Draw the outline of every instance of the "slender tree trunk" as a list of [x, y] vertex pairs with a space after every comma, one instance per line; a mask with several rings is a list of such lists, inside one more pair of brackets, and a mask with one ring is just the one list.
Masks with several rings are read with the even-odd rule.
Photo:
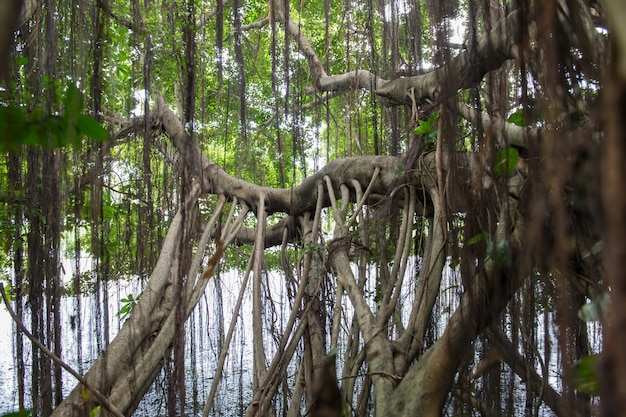
[[[622, 35], [617, 34], [613, 40], [613, 61], [608, 71], [608, 84], [605, 88], [604, 96], [605, 166], [604, 170], [603, 199], [606, 218], [605, 258], [608, 281], [611, 288], [611, 310], [604, 327], [604, 354], [601, 383], [602, 397], [602, 416], [607, 417], [624, 416], [626, 412], [624, 406], [626, 402], [626, 356], [623, 351], [626, 343], [626, 279], [624, 272], [626, 268], [626, 195], [624, 191], [624, 180], [626, 173], [626, 120], [623, 113], [626, 108], [626, 35], [622, 30]], [[622, 20], [626, 14], [626, 10], [620, 1], [608, 1], [608, 9], [612, 14], [614, 29], [623, 28]]]
[[[24, 248], [22, 235], [23, 231], [22, 224], [24, 215], [21, 204], [14, 204], [15, 209], [13, 214], [15, 229], [14, 233], [13, 256], [14, 281], [13, 286], [16, 292], [15, 296], [16, 312], [19, 319], [23, 321], [23, 315], [24, 311], [22, 291], [25, 284], [25, 272], [23, 254]], [[22, 332], [17, 328], [14, 341], [16, 352], [15, 356], [16, 366], [18, 401], [18, 406], [20, 410], [26, 409], [25, 392], [25, 385], [24, 340]], [[16, 195], [21, 194], [23, 190], [22, 181], [22, 151], [9, 154], [9, 164], [8, 174], [9, 182]]]
[[[27, 163], [28, 170], [26, 178], [28, 194], [31, 202], [27, 215], [29, 227], [28, 236], [28, 257], [29, 265], [27, 278], [29, 285], [29, 303], [31, 315], [31, 333], [43, 343], [46, 343], [44, 328], [43, 312], [44, 302], [43, 280], [45, 275], [43, 256], [44, 251], [42, 243], [43, 239], [41, 233], [43, 226], [41, 208], [41, 195], [40, 191], [41, 177], [41, 150], [32, 147], [28, 150]], [[51, 404], [51, 386], [49, 378], [50, 374], [46, 373], [45, 364], [46, 360], [38, 349], [32, 349], [31, 396], [34, 417], [42, 415], [44, 404]]]

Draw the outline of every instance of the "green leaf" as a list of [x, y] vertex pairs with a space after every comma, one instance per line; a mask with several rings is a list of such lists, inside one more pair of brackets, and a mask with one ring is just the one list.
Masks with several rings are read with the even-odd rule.
[[0, 123], [4, 124], [5, 123], [24, 123], [26, 120], [26, 114], [23, 108], [15, 106], [10, 106], [6, 107], [4, 106], [0, 106]]
[[489, 237], [489, 233], [487, 232], [483, 232], [470, 238], [466, 245], [470, 246], [473, 245], [483, 240], [487, 240]]
[[499, 150], [496, 155], [493, 168], [495, 173], [502, 177], [508, 177], [513, 173], [516, 168], [517, 164], [519, 160], [519, 155], [518, 150], [512, 147], [510, 147], [503, 149]]
[[129, 315], [141, 297], [141, 292], [135, 298], [132, 294], [128, 294], [126, 298], [122, 298], [120, 301], [122, 304], [122, 308], [121, 306], [120, 310], [114, 315], [120, 318], [120, 320], [125, 320]]
[[436, 143], [437, 138], [438, 134], [436, 129], [424, 135], [424, 141], [425, 145], [433, 145], [433, 147]]
[[77, 120], [77, 125], [80, 132], [92, 139], [99, 141], [104, 141], [108, 140], [109, 136], [107, 130], [102, 127], [96, 120], [91, 117], [87, 115], [79, 114]]
[[63, 117], [52, 115], [43, 119], [38, 133], [39, 139], [39, 144], [42, 146], [48, 146], [48, 136], [51, 140], [50, 144], [52, 148], [62, 147], [73, 142], [77, 133], [73, 130], [71, 124]]
[[579, 392], [590, 395], [599, 395], [598, 382], [598, 376], [596, 371], [597, 367], [597, 361], [600, 355], [591, 355], [582, 358], [577, 362], [573, 366], [575, 374], [574, 386]]
[[44, 146], [47, 142], [47, 139], [40, 134], [41, 126], [37, 126], [33, 124], [28, 124], [24, 126], [24, 131], [23, 135], [19, 138], [19, 142], [26, 145]]
[[523, 109], [519, 109], [510, 115], [506, 122], [508, 122], [512, 123], [518, 126], [524, 126], [528, 123], [525, 123], [524, 118], [524, 114], [525, 110]]
[[413, 131], [417, 135], [425, 135], [431, 132], [437, 128], [436, 122], [438, 121], [439, 115], [439, 111], [434, 111], [431, 115], [427, 120], [418, 120], [418, 127]]
[[592, 246], [591, 251], [591, 253], [594, 255], [598, 255], [603, 249], [603, 242], [602, 240], [597, 242]]
[[0, 136], [2, 140], [0, 143], [0, 150], [1, 152], [14, 150], [17, 146], [23, 142], [23, 138], [29, 133], [26, 129], [27, 125], [27, 120], [25, 110], [16, 106], [0, 106]]

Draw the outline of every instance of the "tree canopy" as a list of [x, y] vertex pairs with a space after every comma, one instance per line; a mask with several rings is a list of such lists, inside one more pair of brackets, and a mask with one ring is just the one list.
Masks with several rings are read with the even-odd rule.
[[[131, 415], [160, 373], [166, 375], [167, 415], [213, 414], [235, 330], [250, 325], [251, 377], [243, 415], [322, 416], [504, 415], [621, 416], [626, 402], [626, 278], [626, 196], [623, 191], [626, 151], [626, 11], [620, 0], [358, 0], [354, 1], [72, 0], [10, 0], [2, 4], [0, 120], [0, 232], [2, 277], [17, 324], [14, 339], [19, 408], [38, 416]], [[220, 293], [225, 272], [238, 277], [238, 295], [230, 318], [221, 309], [211, 339], [218, 346], [209, 391], [191, 400], [186, 372], [197, 327], [188, 325], [209, 287]], [[83, 369], [81, 343], [77, 346], [76, 386], [69, 392], [62, 377], [69, 347], [61, 342], [68, 331], [82, 338], [84, 297], [95, 297], [98, 355]], [[130, 279], [142, 289], [117, 303], [121, 329], [111, 333], [109, 284]], [[67, 329], [61, 299], [72, 297], [75, 315]], [[250, 295], [251, 313], [243, 315], [240, 303]]]

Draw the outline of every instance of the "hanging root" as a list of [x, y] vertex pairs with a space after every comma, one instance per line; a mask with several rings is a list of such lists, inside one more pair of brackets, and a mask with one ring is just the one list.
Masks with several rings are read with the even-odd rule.
[[216, 251], [209, 260], [207, 266], [202, 275], [202, 278], [207, 279], [211, 278], [213, 275], [217, 265], [222, 257], [224, 253], [225, 247], [220, 235], [215, 236], [216, 244]]

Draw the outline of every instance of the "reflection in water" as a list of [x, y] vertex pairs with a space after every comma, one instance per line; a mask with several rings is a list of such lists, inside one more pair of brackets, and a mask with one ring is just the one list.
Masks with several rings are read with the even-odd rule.
[[[223, 339], [224, 329], [228, 327], [242, 279], [236, 273], [225, 273], [208, 285], [204, 296], [186, 323], [186, 399], [187, 415], [201, 415], [203, 406], [211, 386]], [[96, 306], [96, 299], [104, 299], [93, 294], [82, 296], [81, 317], [82, 336], [77, 333], [77, 318], [75, 298], [65, 297], [61, 301], [62, 317], [62, 359], [76, 370], [87, 371], [99, 354], [98, 346], [103, 346], [103, 339], [113, 340], [121, 325], [119, 311], [124, 305], [122, 299], [140, 294], [143, 284], [138, 280], [110, 282], [108, 288], [109, 303], [108, 307], [109, 329], [108, 337], [100, 336], [102, 340], [98, 340], [98, 334], [102, 333], [104, 312]], [[240, 415], [241, 409], [251, 401], [252, 364], [251, 321], [251, 296], [247, 293], [238, 321], [212, 415]], [[0, 405], [0, 415], [18, 409], [14, 333], [16, 328], [5, 308], [0, 307]], [[164, 367], [133, 416], [167, 416], [167, 382], [171, 369]], [[31, 344], [25, 337], [24, 356], [26, 364], [26, 390], [30, 389]], [[77, 384], [72, 376], [64, 371], [63, 376], [64, 395], [68, 394]], [[22, 319], [27, 328], [31, 318], [27, 315]], [[78, 363], [78, 355], [82, 356], [82, 363]], [[26, 392], [26, 399], [30, 400], [30, 392]]]

